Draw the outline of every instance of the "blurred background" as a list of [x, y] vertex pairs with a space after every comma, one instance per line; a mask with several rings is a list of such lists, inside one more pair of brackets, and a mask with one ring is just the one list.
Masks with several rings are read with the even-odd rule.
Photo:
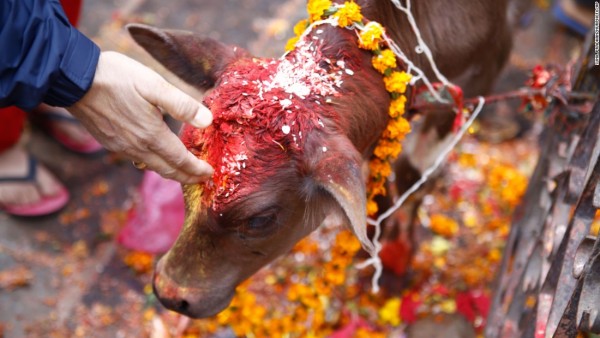
[[[150, 287], [151, 269], [157, 255], [121, 246], [116, 240], [138, 199], [143, 173], [119, 156], [107, 153], [93, 157], [78, 156], [66, 151], [37, 130], [30, 127], [27, 132], [31, 152], [51, 169], [70, 189], [73, 198], [65, 209], [55, 215], [34, 219], [16, 218], [0, 213], [0, 337], [120, 337], [231, 336], [243, 329], [227, 327], [237, 321], [251, 331], [260, 323], [240, 316], [204, 322], [193, 322], [166, 311], [154, 299]], [[415, 254], [414, 262], [403, 262], [415, 270], [435, 266], [438, 283], [456, 270], [453, 281], [460, 279], [462, 291], [468, 288], [489, 296], [489, 289], [515, 201], [510, 201], [502, 214], [491, 220], [479, 214], [481, 208], [473, 202], [467, 216], [451, 211], [452, 202], [444, 193], [464, 182], [490, 187], [483, 178], [491, 172], [510, 173], [520, 187], [508, 186], [509, 190], [524, 190], [523, 183], [531, 172], [537, 158], [536, 119], [518, 115], [519, 104], [500, 103], [486, 113], [450, 160], [447, 169], [453, 176], [438, 183], [438, 191], [430, 194], [423, 209], [428, 219], [459, 227], [463, 240], [455, 239], [453, 234], [436, 234], [446, 242], [435, 241], [435, 234], [426, 242], [430, 256]], [[84, 0], [80, 29], [105, 50], [114, 50], [127, 54], [158, 71], [170, 81], [193, 94], [197, 94], [163, 68], [133, 42], [124, 28], [127, 23], [140, 22], [160, 27], [189, 30], [245, 48], [257, 56], [270, 57], [280, 56], [296, 22], [306, 17], [305, 0], [270, 1], [266, 0], [122, 0], [100, 1]], [[550, 13], [550, 3], [540, 0], [523, 20], [510, 61], [496, 87], [498, 92], [522, 87], [534, 66], [549, 64], [566, 65], [577, 53], [583, 39], [559, 24]], [[314, 335], [323, 336], [352, 326], [355, 330], [341, 331], [341, 337], [355, 336], [363, 327], [369, 335], [406, 336], [410, 318], [402, 318], [400, 299], [407, 305], [406, 294], [396, 290], [375, 299], [362, 300], [355, 292], [348, 304], [341, 298], [328, 305], [326, 324]], [[457, 337], [475, 336], [483, 324], [486, 308], [475, 308], [472, 318], [453, 320], [453, 315], [460, 312], [456, 302], [446, 302], [444, 294], [453, 293], [430, 289], [412, 290], [422, 304], [430, 304], [419, 313], [445, 313], [458, 330]], [[310, 255], [319, 256], [328, 246], [317, 245], [315, 250], [304, 248], [274, 264], [253, 281], [255, 288], [286, 285], [281, 278], [301, 265], [319, 262], [319, 258], [310, 259]], [[286, 308], [276, 303], [260, 305], [260, 295], [251, 304], [257, 312], [266, 311], [272, 315], [261, 314], [261, 319], [287, 312]], [[480, 265], [490, 267], [484, 271], [460, 270], [474, 255], [481, 257]], [[440, 261], [434, 252], [447, 251], [446, 245], [457, 250], [455, 262]], [[368, 291], [368, 283], [359, 283], [363, 275], [347, 279]], [[386, 282], [392, 285], [399, 276], [389, 273]], [[476, 186], [471, 190], [483, 194], [495, 193]], [[390, 271], [402, 271], [406, 266], [388, 267]], [[275, 337], [286, 332], [282, 331], [271, 331]], [[414, 285], [402, 278], [402, 286]], [[169, 121], [176, 131], [178, 123]], [[291, 302], [284, 291], [281, 296]], [[485, 164], [496, 165], [484, 170]], [[487, 248], [481, 248], [482, 237]], [[473, 223], [473, 218], [486, 221]], [[359, 313], [363, 320], [355, 321]]]

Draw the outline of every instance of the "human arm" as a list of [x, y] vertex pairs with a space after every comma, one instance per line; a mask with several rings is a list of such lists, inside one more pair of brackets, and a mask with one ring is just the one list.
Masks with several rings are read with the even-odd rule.
[[94, 43], [70, 25], [58, 0], [2, 0], [0, 6], [0, 51], [0, 107], [14, 105], [26, 110], [31, 110], [42, 102], [57, 106], [69, 106], [83, 96], [91, 84], [94, 76], [100, 50]]
[[176, 135], [172, 133], [164, 122], [159, 107], [168, 112], [178, 120], [187, 122], [199, 128], [204, 128], [212, 123], [212, 115], [208, 109], [169, 83], [156, 73], [145, 66], [121, 54], [113, 52], [102, 52], [93, 83], [87, 94], [83, 98], [67, 109], [82, 122], [90, 132], [107, 148], [127, 155], [135, 161], [142, 162], [165, 177], [172, 178], [184, 183], [197, 183], [199, 178], [206, 178], [212, 174], [212, 169], [209, 164], [198, 159], [188, 151]]
[[1, 0], [0, 5], [0, 43], [0, 74], [0, 106], [16, 105], [26, 110], [32, 109], [42, 102], [56, 106], [67, 107], [107, 149], [124, 153], [136, 161], [141, 161], [164, 176], [186, 183], [194, 183], [212, 174], [212, 167], [193, 156], [167, 127], [162, 118], [157, 106], [176, 118], [198, 127], [205, 127], [211, 123], [212, 117], [209, 111], [198, 102], [169, 84], [156, 73], [131, 59], [117, 53], [102, 53], [94, 43], [70, 25], [57, 0]]

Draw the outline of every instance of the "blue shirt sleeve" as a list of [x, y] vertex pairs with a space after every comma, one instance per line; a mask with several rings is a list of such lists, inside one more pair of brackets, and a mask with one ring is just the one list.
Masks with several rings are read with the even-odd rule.
[[31, 110], [42, 102], [55, 106], [66, 107], [73, 104], [83, 97], [90, 87], [95, 73], [100, 51], [98, 47], [70, 24], [58, 0], [0, 0], [0, 107], [14, 105], [26, 110]]

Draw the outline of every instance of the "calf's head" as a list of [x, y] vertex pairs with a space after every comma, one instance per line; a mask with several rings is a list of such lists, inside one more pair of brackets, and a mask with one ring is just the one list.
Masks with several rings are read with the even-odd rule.
[[192, 317], [211, 316], [223, 310], [230, 302], [236, 286], [272, 260], [291, 249], [295, 243], [315, 229], [330, 214], [337, 213], [350, 224], [363, 244], [369, 243], [366, 236], [365, 186], [361, 171], [361, 155], [340, 128], [340, 122], [333, 108], [340, 97], [343, 75], [351, 72], [352, 60], [331, 60], [321, 55], [322, 46], [315, 44], [302, 45], [281, 60], [252, 58], [246, 51], [181, 31], [161, 30], [143, 25], [130, 25], [129, 30], [135, 40], [155, 58], [182, 79], [202, 90], [212, 89], [203, 100], [213, 113], [213, 124], [202, 131], [187, 125], [182, 128], [181, 139], [189, 150], [212, 165], [216, 172], [209, 182], [183, 186], [186, 208], [185, 224], [175, 244], [157, 265], [154, 280], [155, 293], [166, 307]]

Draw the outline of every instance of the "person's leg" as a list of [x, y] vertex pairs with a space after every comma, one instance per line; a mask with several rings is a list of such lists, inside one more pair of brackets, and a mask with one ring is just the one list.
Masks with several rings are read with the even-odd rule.
[[53, 212], [65, 205], [68, 199], [68, 193], [56, 178], [43, 166], [32, 160], [23, 145], [19, 143], [24, 125], [26, 113], [15, 107], [9, 107], [0, 109], [0, 159], [0, 209], [15, 214], [36, 216]]
[[[50, 213], [59, 209], [68, 202], [68, 194], [62, 184], [42, 165], [37, 163], [28, 153], [23, 145], [19, 143], [23, 130], [27, 113], [15, 107], [0, 108], [0, 209], [12, 214], [36, 216]], [[89, 144], [89, 135], [70, 123], [57, 121], [51, 127], [75, 140], [83, 140]], [[81, 0], [61, 0], [65, 13], [73, 25], [77, 25], [81, 8]], [[59, 112], [69, 115], [64, 109], [58, 109]], [[38, 109], [43, 109], [48, 107], [42, 104]]]
[[50, 135], [56, 141], [66, 148], [74, 152], [82, 154], [92, 154], [97, 153], [103, 149], [102, 145], [98, 143], [90, 133], [65, 109], [42, 104], [37, 107], [31, 114], [31, 120], [33, 124], [38, 126]]

